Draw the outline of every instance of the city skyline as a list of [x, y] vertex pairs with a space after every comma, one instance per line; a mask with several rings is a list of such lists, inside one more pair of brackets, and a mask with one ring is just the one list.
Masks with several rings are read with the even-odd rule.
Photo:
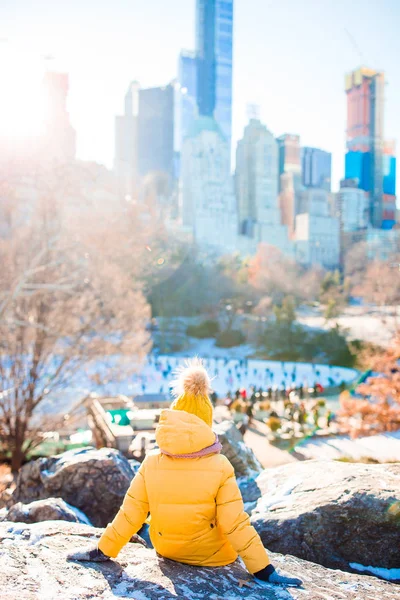
[[[299, 134], [302, 146], [319, 147], [333, 154], [332, 189], [337, 190], [344, 171], [346, 99], [343, 89], [344, 75], [362, 62], [372, 68], [383, 69], [389, 85], [385, 93], [385, 137], [400, 140], [400, 118], [395, 109], [400, 100], [400, 82], [396, 75], [396, 48], [400, 44], [395, 35], [394, 16], [400, 13], [397, 3], [389, 0], [383, 3], [371, 2], [366, 8], [363, 2], [355, 0], [350, 7], [341, 0], [303, 3], [301, 14], [295, 2], [288, 0], [283, 8], [274, 2], [247, 1], [235, 0], [233, 153], [247, 123], [246, 107], [250, 102], [260, 105], [262, 122], [277, 136], [287, 133]], [[50, 68], [64, 70], [70, 73], [69, 109], [72, 123], [77, 132], [78, 158], [96, 160], [112, 167], [114, 146], [113, 139], [114, 115], [120, 114], [126, 89], [131, 80], [138, 79], [143, 86], [166, 84], [177, 75], [177, 64], [180, 49], [195, 47], [195, 1], [172, 0], [167, 10], [158, 0], [154, 0], [143, 7], [137, 2], [116, 1], [112, 8], [97, 2], [95, 28], [90, 20], [94, 3], [90, 0], [79, 3], [73, 0], [66, 10], [44, 0], [40, 0], [34, 11], [26, 0], [12, 3], [5, 0], [0, 10], [1, 22], [0, 37], [9, 39], [10, 43], [1, 45], [1, 53], [25, 53], [31, 62], [48, 53], [56, 56], [56, 60], [47, 62]], [[357, 10], [363, 10], [363, 26], [352, 27]], [[79, 16], [72, 43], [71, 34], [72, 22]], [[385, 47], [375, 31], [385, 31]], [[268, 35], [262, 35], [261, 22], [268, 28]], [[355, 45], [365, 54], [362, 61]], [[308, 18], [313, 15], [312, 27]], [[314, 35], [309, 38], [310, 28]]]

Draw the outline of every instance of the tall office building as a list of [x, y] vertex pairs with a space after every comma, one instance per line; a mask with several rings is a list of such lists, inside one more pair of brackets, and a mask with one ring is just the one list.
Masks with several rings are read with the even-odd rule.
[[301, 158], [300, 137], [297, 135], [289, 134], [285, 134], [277, 138], [277, 140], [279, 151], [279, 175], [286, 173], [290, 173], [301, 174]]
[[383, 202], [382, 229], [391, 229], [396, 223], [397, 218], [396, 211], [396, 156], [395, 158], [396, 149], [394, 141], [387, 141], [384, 143], [383, 158]]
[[331, 188], [331, 167], [332, 157], [330, 153], [317, 148], [307, 147], [302, 147], [301, 152], [302, 180], [303, 185], [307, 188], [319, 188], [330, 192]]
[[286, 253], [288, 249], [288, 228], [281, 224], [281, 218], [278, 197], [278, 145], [272, 133], [257, 119], [251, 119], [244, 132], [243, 139], [239, 141], [237, 148], [235, 182], [239, 224], [239, 233], [255, 239], [259, 242], [265, 242], [278, 247]]
[[230, 147], [232, 134], [232, 60], [233, 38], [233, 0], [197, 0], [196, 31], [197, 85], [197, 103], [200, 116], [214, 117]]
[[46, 159], [61, 161], [63, 162], [73, 160], [76, 153], [76, 133], [71, 124], [69, 114], [67, 108], [67, 100], [69, 88], [69, 77], [67, 73], [47, 72], [43, 81], [44, 93], [46, 105], [45, 118], [44, 147], [45, 146]]
[[238, 142], [236, 157], [236, 172], [235, 176], [238, 211], [241, 233], [245, 233], [245, 229], [253, 222], [262, 221], [279, 223], [280, 219], [278, 203], [278, 153], [276, 140], [270, 131], [257, 119], [251, 119], [244, 131], [243, 139]]
[[139, 94], [139, 84], [133, 81], [129, 86], [125, 98], [124, 109], [124, 114], [115, 118], [115, 143], [114, 170], [117, 177], [120, 193], [121, 196], [129, 195], [134, 196], [137, 188], [138, 168], [137, 160], [138, 144], [138, 136], [137, 132], [138, 124]]
[[365, 67], [360, 68], [346, 75], [345, 88], [347, 99], [347, 152], [345, 162], [345, 179], [357, 179], [359, 188], [369, 193], [369, 220], [371, 225], [376, 228], [382, 228], [384, 224], [384, 193], [383, 186], [384, 182], [383, 163], [384, 139], [384, 74]]
[[126, 194], [136, 194], [142, 178], [150, 174], [166, 174], [172, 184], [175, 177], [174, 148], [175, 88], [174, 82], [166, 86], [146, 89], [141, 89], [137, 82], [132, 82], [129, 87], [125, 99], [125, 108], [124, 115], [116, 117], [115, 128], [115, 155], [114, 166], [120, 185], [120, 189]]
[[182, 50], [179, 56], [178, 73], [178, 81], [176, 103], [175, 136], [175, 151], [179, 153], [181, 150], [183, 141], [188, 134], [194, 121], [196, 120], [198, 111], [197, 106], [197, 61], [195, 52], [186, 50]]
[[340, 261], [340, 221], [338, 217], [332, 217], [330, 213], [329, 198], [330, 194], [326, 190], [317, 188], [309, 188], [301, 191], [301, 206], [296, 218], [295, 237], [296, 257], [298, 261], [306, 266], [319, 265], [329, 269], [338, 267]]
[[203, 247], [213, 248], [220, 252], [232, 252], [236, 249], [238, 225], [237, 214], [232, 178], [230, 174], [230, 150], [217, 122], [212, 117], [199, 117], [193, 124], [188, 136], [184, 140], [182, 148], [182, 211], [183, 225], [193, 233], [193, 237], [196, 243]]
[[288, 227], [289, 237], [293, 237], [295, 228], [296, 215], [298, 215], [299, 195], [302, 188], [301, 167], [301, 159], [300, 136], [292, 134], [285, 134], [277, 138], [278, 148], [278, 166], [279, 178], [278, 182], [280, 195], [279, 196], [281, 215], [281, 222]]
[[369, 223], [369, 214], [368, 197], [365, 191], [359, 188], [354, 184], [354, 180], [342, 180], [339, 192], [335, 195], [336, 199], [336, 212], [340, 218], [341, 224], [341, 229], [344, 234], [351, 232], [366, 230]]
[[142, 177], [152, 172], [162, 172], [168, 174], [172, 181], [174, 177], [174, 113], [175, 85], [172, 83], [165, 86], [139, 90], [138, 129], [138, 172]]

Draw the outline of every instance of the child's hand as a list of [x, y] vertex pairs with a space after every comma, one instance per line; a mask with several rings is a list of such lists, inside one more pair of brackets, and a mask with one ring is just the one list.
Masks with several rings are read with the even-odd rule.
[[103, 552], [96, 547], [90, 547], [85, 550], [78, 551], [68, 554], [67, 560], [76, 561], [104, 562], [110, 560], [110, 558], [106, 556]]
[[254, 577], [262, 581], [277, 585], [296, 587], [300, 587], [302, 585], [302, 581], [297, 578], [288, 577], [280, 575], [271, 564], [255, 574], [254, 572]]

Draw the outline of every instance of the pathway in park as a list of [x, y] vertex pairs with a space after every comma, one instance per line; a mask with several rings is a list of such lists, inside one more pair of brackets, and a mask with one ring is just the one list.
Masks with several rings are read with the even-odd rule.
[[264, 468], [275, 467], [293, 462], [297, 462], [297, 459], [288, 452], [275, 447], [269, 443], [267, 435], [269, 431], [268, 427], [263, 423], [259, 421], [253, 420], [251, 427], [246, 432], [244, 436], [245, 443], [250, 447]]

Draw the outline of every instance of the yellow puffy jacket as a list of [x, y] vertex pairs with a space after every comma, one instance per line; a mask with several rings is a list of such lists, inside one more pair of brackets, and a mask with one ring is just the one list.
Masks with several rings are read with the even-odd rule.
[[[160, 555], [179, 562], [200, 566], [222, 566], [232, 563], [240, 555], [249, 571], [254, 573], [266, 567], [270, 561], [258, 534], [250, 524], [234, 474], [233, 467], [225, 456], [215, 453], [196, 458], [180, 458], [175, 456], [191, 454], [212, 446], [215, 441], [215, 435], [207, 424], [198, 417], [181, 410], [163, 410], [155, 436], [161, 452], [146, 457], [133, 480], [123, 502], [122, 506], [112, 523], [108, 525], [99, 542], [99, 549], [108, 556], [116, 557], [121, 549], [140, 528], [150, 512], [150, 535], [154, 548]], [[175, 457], [163, 454], [163, 450]]]

